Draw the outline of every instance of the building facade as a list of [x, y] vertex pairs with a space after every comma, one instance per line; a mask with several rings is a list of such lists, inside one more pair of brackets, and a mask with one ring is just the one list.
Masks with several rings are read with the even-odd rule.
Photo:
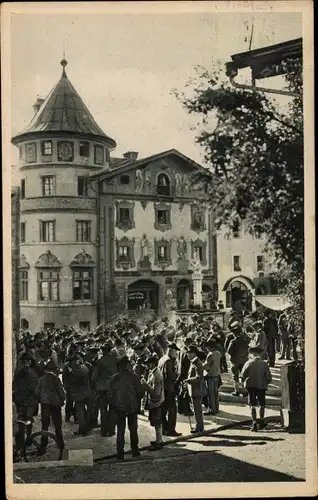
[[217, 239], [217, 258], [218, 290], [219, 300], [222, 300], [226, 308], [232, 308], [236, 302], [243, 299], [248, 301], [251, 308], [255, 296], [266, 295], [275, 295], [277, 291], [273, 274], [276, 270], [273, 259], [268, 251], [265, 252], [266, 236], [261, 232], [250, 234], [245, 227], [243, 223], [238, 223], [233, 230], [225, 229], [225, 228], [218, 232]]
[[225, 231], [217, 232], [214, 227], [213, 214], [205, 201], [204, 192], [192, 188], [191, 175], [202, 167], [175, 149], [139, 159], [137, 152], [131, 151], [118, 158], [110, 156], [117, 143], [101, 130], [69, 80], [65, 70], [67, 62], [63, 60], [61, 78], [46, 99], [37, 99], [34, 108], [34, 116], [27, 128], [11, 140], [19, 149], [20, 187], [12, 197], [13, 291], [13, 313], [17, 328], [28, 328], [33, 331], [52, 326], [61, 327], [66, 324], [89, 329], [109, 320], [123, 311], [133, 315], [144, 309], [155, 315], [163, 315], [172, 309], [187, 310], [191, 305], [193, 296], [191, 260], [200, 259], [203, 273], [203, 306], [211, 309], [220, 298], [230, 308], [238, 299], [247, 297], [249, 293], [272, 293], [270, 282], [266, 277], [270, 271], [263, 249], [265, 241], [259, 236], [251, 236], [239, 230], [228, 236]]
[[116, 146], [116, 142], [101, 130], [66, 75], [67, 62], [63, 60], [61, 78], [46, 99], [38, 99], [34, 106], [35, 115], [26, 129], [11, 140], [19, 149], [20, 185], [19, 233], [20, 259], [19, 266], [20, 326], [35, 331], [41, 328], [71, 324], [83, 328], [92, 328], [114, 316], [120, 309], [135, 311], [145, 307], [155, 314], [163, 314], [171, 307], [189, 308], [191, 300], [191, 266], [188, 259], [198, 254], [203, 268], [206, 305], [214, 298], [216, 279], [215, 240], [212, 229], [212, 217], [199, 201], [201, 194], [191, 190], [190, 174], [200, 166], [174, 149], [139, 161], [137, 152], [129, 152], [122, 158], [111, 158], [110, 154]]
[[20, 278], [20, 272], [19, 268], [20, 260], [20, 229], [19, 231], [20, 223], [20, 206], [19, 202], [20, 198], [18, 187], [13, 187], [11, 191], [11, 269], [12, 283], [11, 288], [12, 296], [12, 326], [13, 332], [19, 331], [20, 325], [20, 284], [19, 286]]

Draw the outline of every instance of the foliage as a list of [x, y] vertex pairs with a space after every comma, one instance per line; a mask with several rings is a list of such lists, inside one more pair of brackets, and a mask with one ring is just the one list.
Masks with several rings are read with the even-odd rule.
[[224, 227], [234, 228], [236, 224], [243, 222], [244, 226], [250, 233], [261, 232], [266, 233], [269, 251], [273, 252], [280, 276], [280, 283], [298, 315], [297, 323], [299, 327], [303, 315], [304, 217], [303, 113], [302, 104], [302, 62], [298, 60], [285, 60], [285, 86], [289, 91], [298, 93], [298, 97], [282, 97], [284, 106], [278, 106], [272, 95], [256, 90], [243, 90], [232, 86], [218, 66], [210, 72], [197, 67], [197, 78], [188, 84], [188, 93], [174, 93], [188, 112], [199, 116], [196, 141], [204, 150], [206, 173], [196, 173], [193, 180], [195, 185], [204, 190], [215, 214], [215, 222], [217, 230]]

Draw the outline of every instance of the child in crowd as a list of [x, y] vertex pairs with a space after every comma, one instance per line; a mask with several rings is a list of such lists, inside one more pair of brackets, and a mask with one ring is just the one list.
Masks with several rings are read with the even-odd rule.
[[256, 407], [260, 405], [260, 419], [259, 428], [262, 429], [266, 427], [266, 422], [264, 421], [266, 401], [266, 391], [272, 380], [271, 373], [268, 364], [265, 360], [261, 359], [264, 351], [260, 346], [249, 347], [249, 352], [251, 357], [244, 365], [241, 374], [241, 379], [248, 392], [248, 403], [251, 408], [251, 413], [253, 422], [251, 430], [254, 432], [257, 431], [257, 416]]

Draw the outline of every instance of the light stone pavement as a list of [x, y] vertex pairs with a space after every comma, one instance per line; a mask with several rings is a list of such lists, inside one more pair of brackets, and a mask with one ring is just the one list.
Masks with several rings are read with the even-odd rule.
[[[231, 391], [233, 390], [230, 373], [224, 373], [222, 377], [223, 384], [220, 390], [220, 413], [215, 416], [206, 416], [204, 419], [205, 431], [215, 430], [225, 425], [237, 423], [250, 419], [250, 411], [246, 403], [246, 398], [238, 398], [231, 395]], [[94, 460], [114, 455], [116, 452], [116, 436], [104, 438], [100, 434], [100, 428], [93, 429], [90, 435], [86, 436], [74, 436], [73, 432], [77, 430], [78, 426], [73, 423], [64, 423], [64, 410], [63, 408], [63, 432], [66, 445], [63, 458], [68, 459], [68, 450], [77, 450], [92, 449]], [[273, 381], [269, 388], [267, 398], [268, 406], [266, 413], [266, 417], [279, 417], [280, 409], [280, 365], [287, 363], [280, 360], [272, 370]], [[139, 416], [139, 429], [140, 449], [149, 446], [150, 440], [154, 440], [154, 429], [149, 426], [147, 415]], [[178, 414], [176, 431], [183, 433], [181, 440], [190, 435], [190, 425], [189, 418]], [[56, 446], [51, 442], [48, 447], [48, 452], [41, 457], [37, 457], [35, 461], [49, 461], [57, 459], [57, 453]], [[34, 431], [41, 429], [40, 415], [35, 418]], [[130, 451], [129, 437], [129, 433], [126, 429], [126, 438], [125, 451]], [[165, 437], [164, 438], [165, 442], [174, 441], [174, 438]], [[195, 425], [194, 417], [191, 417], [191, 426]], [[51, 426], [49, 430], [55, 431]], [[169, 448], [164, 447], [164, 450]]]

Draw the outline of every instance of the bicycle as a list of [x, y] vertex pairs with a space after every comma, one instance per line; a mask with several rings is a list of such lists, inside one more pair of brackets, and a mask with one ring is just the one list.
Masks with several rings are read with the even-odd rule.
[[44, 451], [41, 445], [41, 441], [43, 437], [53, 441], [56, 445], [59, 453], [58, 456], [58, 461], [62, 460], [63, 453], [64, 447], [62, 449], [59, 445], [56, 436], [53, 432], [43, 430], [34, 432], [28, 433], [28, 429], [32, 424], [32, 420], [25, 421], [17, 418], [16, 423], [22, 425], [24, 431], [23, 442], [23, 446], [18, 450], [16, 449], [14, 453], [14, 463], [24, 460], [24, 462], [29, 462], [29, 459], [34, 457], [43, 456], [47, 451], [48, 446], [47, 445]]

